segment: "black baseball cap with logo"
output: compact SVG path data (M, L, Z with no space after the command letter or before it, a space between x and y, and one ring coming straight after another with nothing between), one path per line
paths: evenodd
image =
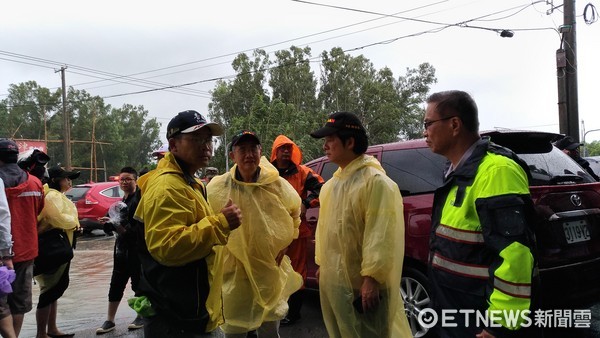
M256 134L255 132L248 130L242 130L238 132L233 136L229 146L230 152L233 148L233 147L243 140L247 140L248 138L253 139L255 140L257 144L261 144L260 140Z
M359 134L365 134L366 136L366 131L359 119L356 115L348 112L337 112L330 115L327 120L323 127L315 131L310 134L313 138L321 138L332 135L338 132L343 130L347 130Z
M170 139L180 134L193 132L201 128L206 127L210 129L213 136L219 136L223 134L223 128L219 124L207 122L205 118L199 113L193 110L187 110L177 114L169 123L167 129L167 139Z

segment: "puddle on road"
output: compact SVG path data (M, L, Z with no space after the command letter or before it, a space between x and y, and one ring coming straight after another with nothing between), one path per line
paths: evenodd
M98 327L105 321L108 301L108 291L113 264L112 257L114 238L103 236L87 236L78 239L74 257L71 263L69 286L62 297L58 299L58 314L57 319L58 327L64 332L73 332ZM36 331L35 313L39 294L39 285L33 284L33 310L26 314L20 337L35 337ZM129 283L117 314L117 321L121 318L135 318L135 312L127 306L126 299L133 296Z

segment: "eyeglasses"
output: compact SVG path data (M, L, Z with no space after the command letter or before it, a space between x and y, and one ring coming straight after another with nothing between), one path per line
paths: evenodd
M213 137L203 137L188 135L186 135L189 139L195 143L205 145L213 145L214 141Z
M447 120L457 116L450 116L448 117L447 117L431 121L424 121L423 124L425 130L427 130L430 126L436 122L441 121Z
M130 178L123 178L119 180L122 183L128 183L134 181L134 179Z

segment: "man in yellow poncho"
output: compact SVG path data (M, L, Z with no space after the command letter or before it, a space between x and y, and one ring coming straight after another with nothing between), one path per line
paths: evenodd
M340 167L321 189L319 218L316 234L315 260L319 267L319 284L322 312L329 336L333 338L381 338L390 337L397 338L412 337L399 292L404 250L404 227L402 198L397 185L387 177L379 162L373 156L365 155L368 145L367 134L359 119L353 114L344 112L331 114L324 127L310 134L316 138L325 138L323 148L329 160Z
M223 251L223 310L225 323L222 327L226 337L246 337L247 332L257 329L259 337L279 337L279 321L284 318L288 310L287 299L302 286L302 277L294 271L287 256L283 256L284 250L298 235L301 200L294 188L284 179L280 177L276 168L263 157L259 139L254 132L245 130L234 135L230 147L230 156L236 164L228 173L213 178L207 186L209 204L215 211L225 205L230 199L239 206L244 215L241 226L230 234L229 240Z
M230 233L240 225L241 213L237 206L230 202L213 212L205 199L206 193L204 186L194 175L198 169L207 166L212 156L213 136L222 134L222 128L214 123L208 123L202 115L190 109L176 115L168 124L167 131L169 150L159 162L157 168L140 177L138 184L141 190L141 198L134 217L144 223L144 231L137 234L143 237L137 243L139 249L142 272L139 284L139 293L151 301L151 311L145 308L143 312L155 314L144 318L144 337L151 338L210 336L222 322L221 283L222 270L221 257L221 248L226 243Z

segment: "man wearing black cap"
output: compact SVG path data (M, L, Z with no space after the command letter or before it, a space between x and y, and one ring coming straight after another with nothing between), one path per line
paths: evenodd
M574 141L572 137L566 135L565 137L555 142L554 145L568 155L574 160L592 176L596 181L600 181L600 179L593 170L590 166L589 162L581 157L578 149L582 145L579 143Z
M42 185L39 179L22 170L17 164L19 150L16 143L10 139L0 139L0 179L3 180L11 216L11 231L13 242L12 251L2 251L2 263L9 268L15 268L16 278L13 284L13 292L7 296L0 297L0 334L4 337L17 337L20 333L25 313L29 312L32 308L32 295L33 261L38 254L37 217L44 207L44 197Z
M167 136L170 151L158 163L157 168L140 177L138 183L142 195L134 217L144 223L144 239L139 242L142 271L139 288L140 293L150 300L152 316L145 318L144 329L145 337L196 337L207 336L223 322L221 298L221 283L222 267L220 259L221 246L226 244L231 231L240 226L241 212L235 204L229 202L215 214L206 201L206 192L203 184L193 176L197 170L208 165L213 149L213 136L222 135L223 129L217 124L208 122L197 111L189 110L178 114L168 123Z
M325 324L330 337L334 338L365 337L412 337L398 288L401 276L404 251L404 224L402 199L398 186L388 177L378 161L373 157L365 154L368 146L368 137L365 129L355 114L344 112L338 112L329 116L324 126L310 135L315 138L325 138L323 148L328 159L339 166L331 179L324 184L321 190L319 218L316 233L315 260L319 267L319 286L321 305Z
M228 173L213 178L207 186L210 205L216 210L231 200L238 204L245 214L241 225L232 235L223 252L223 311L226 321L222 327L226 338L243 338L252 330L256 330L259 337L274 338L279 336L279 321L283 319L288 308L287 299L302 286L302 277L293 270L289 257L284 257L284 251L298 234L301 200L298 194L290 184L280 176L277 170L262 154L260 140L253 131L243 130L233 135L230 147L230 157L236 163Z

